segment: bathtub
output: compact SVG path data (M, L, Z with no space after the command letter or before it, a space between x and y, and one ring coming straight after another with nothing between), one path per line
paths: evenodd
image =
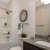
M12 40L6 41L1 41L0 39L0 50L7 50L13 46L11 46Z

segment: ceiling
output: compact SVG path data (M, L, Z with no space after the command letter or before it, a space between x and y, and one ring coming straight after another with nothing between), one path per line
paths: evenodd
M36 0L36 7L37 7L44 4L44 2L43 4L40 0Z
M2 2L7 3L11 0L0 0Z
M37 7L43 4L44 3L40 2L40 0L36 0L36 7ZM2 2L7 3L11 0L0 0Z

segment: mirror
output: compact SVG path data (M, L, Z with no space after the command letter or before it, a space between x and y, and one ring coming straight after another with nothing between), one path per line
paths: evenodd
M36 2L36 34L41 35L45 35L46 36L50 35L50 3L45 5L44 3L43 3L39 0L37 1Z
M19 18L21 22L25 22L27 20L28 14L27 10L25 10L23 9L20 13L20 18Z

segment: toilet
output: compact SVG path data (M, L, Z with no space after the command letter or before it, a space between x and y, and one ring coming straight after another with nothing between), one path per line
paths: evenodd
M14 47L8 50L23 50L23 48L19 46L15 47Z

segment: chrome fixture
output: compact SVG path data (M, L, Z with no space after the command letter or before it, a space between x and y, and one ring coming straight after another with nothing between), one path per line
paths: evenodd
M22 27L25 25L29 25L29 23L19 23L18 25L18 29L24 28Z
M6 13L9 14L11 12L13 12L9 10L1 7L0 8L6 10Z
M0 7L0 8L11 12L13 12L9 10L4 8Z
M9 16L10 11L6 11L6 12Z

